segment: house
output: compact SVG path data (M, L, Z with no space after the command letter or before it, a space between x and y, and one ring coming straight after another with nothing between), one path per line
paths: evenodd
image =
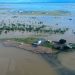
M65 51L72 48L69 44L66 43L66 40L62 39L58 40L60 41L52 41L53 48L60 50Z

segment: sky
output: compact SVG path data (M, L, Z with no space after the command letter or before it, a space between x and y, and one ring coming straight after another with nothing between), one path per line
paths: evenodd
M68 2L69 3L74 3L75 1L75 0L0 0L0 2L50 2L59 3L57 2L61 3L65 2L63 3L67 2L66 3Z

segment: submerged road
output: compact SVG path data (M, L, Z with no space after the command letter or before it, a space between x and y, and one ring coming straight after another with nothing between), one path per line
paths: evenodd
M56 71L53 69L52 65L50 65L43 59L42 58L42 57L34 53L29 52L27 51L12 47L5 47L0 41L0 75L58 75Z

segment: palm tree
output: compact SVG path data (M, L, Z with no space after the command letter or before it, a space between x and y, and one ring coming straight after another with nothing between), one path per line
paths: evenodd
M29 32L31 32L33 28L30 24L28 30L29 28Z

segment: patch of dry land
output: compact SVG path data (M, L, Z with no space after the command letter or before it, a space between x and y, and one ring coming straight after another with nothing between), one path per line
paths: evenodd
M14 47L26 50L27 51L29 51L37 54L46 53L53 53L54 51L50 48L44 47L42 46L34 47L30 44L28 44L24 43L11 40L6 40L3 44L8 47Z

